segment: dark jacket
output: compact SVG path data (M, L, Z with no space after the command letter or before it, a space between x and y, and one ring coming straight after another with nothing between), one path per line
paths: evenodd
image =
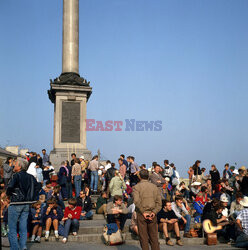
M244 176L242 180L243 181L238 181L238 183L240 186L240 190L244 196L248 196L248 176Z
M212 222L213 226L217 226L217 224L218 214L214 211L216 210L212 209L210 210L204 214L203 213L202 220L203 221L207 219L208 219Z
M34 156L30 158L28 164L29 167L32 162L38 163L37 162L37 156Z
M58 179L60 185L66 185L66 182L70 182L71 180L71 167L69 166L61 166L59 170L58 177L59 181ZM66 167L67 169L69 171L66 171Z
M10 205L17 205L30 204L36 202L38 198L38 194L40 189L41 189L41 184L37 182L35 178L31 175L27 173L25 172L27 171L21 171L19 172L14 174L8 185L6 193L10 198Z
M75 160L73 158L71 161L71 165L72 167L75 163Z
M115 173L117 169L113 167L112 167L108 169L106 174L106 178L107 182L110 182L111 180L115 175Z
M50 179L50 175L49 174L55 170L52 169L50 170L42 170L43 178L43 180L49 180Z
M213 171L211 170L210 172L212 185L213 187L217 184L220 179L220 175L218 170Z
M44 224L48 218L51 218L52 220L57 219L59 221L61 221L63 217L63 212L60 206L57 206L53 209L52 208L48 215L46 213L48 206L48 205L42 209L42 220ZM55 215L53 210L54 210L55 209L57 213L57 215Z
M99 209L102 205L107 204L107 198L103 198L101 195L97 200L96 207L96 212L97 214Z
M197 175L201 175L202 173L200 167L196 167L198 166L194 164L193 167L195 177Z
M38 215L38 217L36 217L36 209L35 208L31 208L30 211L30 217L31 221L35 220L39 220L41 224L42 220L41 211Z
M42 169L43 167L43 162L41 157L39 158L37 158L37 162L40 168Z
M84 201L82 201L82 200L79 196L77 199L77 206L78 206L82 207L82 211L89 212L92 208L91 198L88 196L86 196Z
M126 167L128 170L128 163L125 158L124 160L123 158L123 163Z

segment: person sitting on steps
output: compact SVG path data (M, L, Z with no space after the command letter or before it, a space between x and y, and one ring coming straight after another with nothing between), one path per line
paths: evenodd
M175 198L175 202L172 202L172 209L175 213L179 221L179 225L181 223L185 224L184 235L184 237L189 238L191 238L192 237L189 231L190 229L191 217L188 212L183 203L183 197L181 196L176 196Z
M92 206L91 199L89 195L87 195L87 191L85 189L84 191L80 191L79 196L77 199L77 206L80 206L82 208L81 213L80 221L81 220L91 220L93 217Z
M96 214L104 214L105 218L107 215L107 192L102 192L100 197L97 199L96 206Z
M63 221L65 222L64 227L64 232L63 243L66 243L68 239L68 236L71 228L74 236L76 236L78 232L79 228L79 222L81 214L81 207L77 206L77 200L74 198L72 198L68 200L68 207L65 208L64 216L62 220Z
M107 222L108 224L112 223L116 223L119 229L122 230L123 230L127 217L128 211L127 207L124 204L121 196L116 195L115 197L114 195L114 201L107 204Z
M59 222L63 217L63 212L60 206L58 206L55 199L53 198L52 198L47 201L47 205L44 209L42 215L43 220L45 223L45 229L46 231L45 235L45 239L47 242L49 238L50 230L50 229L53 224L54 232L56 240L59 240L59 236L58 231Z
M180 238L180 234L178 222L178 219L175 213L172 209L172 206L170 201L167 201L163 200L162 203L163 208L161 210L157 215L158 225L159 231L163 232L166 238L166 244L170 246L172 246L174 245L170 239L169 234L168 236L168 231L170 231L174 230L174 231L176 235L176 240L177 245L182 246L184 246L183 245Z

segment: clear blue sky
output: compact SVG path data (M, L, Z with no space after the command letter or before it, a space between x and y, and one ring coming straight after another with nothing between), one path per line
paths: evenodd
M120 153L135 155L138 163L150 164L155 160L161 163L165 158L175 163L182 176L186 174L186 169L197 159L202 160L202 165L208 169L213 162L221 170L226 162L247 166L248 136L248 118L247 114L248 100L248 0L129 0L80 0L80 74L92 83L93 93L87 105L87 117L103 121L132 119L141 120L163 120L163 128L162 132L87 132L87 146L94 154L99 147L105 157L116 162ZM39 153L42 148L52 149L53 131L53 105L48 98L49 80L59 76L62 68L62 0L44 0L40 1L28 0L0 0L0 67L1 71L0 86L0 146L20 144Z

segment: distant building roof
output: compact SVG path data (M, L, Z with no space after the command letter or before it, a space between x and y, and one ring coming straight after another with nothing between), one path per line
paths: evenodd
M12 153L0 147L0 156L5 157L17 157L18 155Z

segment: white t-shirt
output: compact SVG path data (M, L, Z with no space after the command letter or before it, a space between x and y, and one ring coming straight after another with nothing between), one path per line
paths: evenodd
M34 162L32 162L29 167L27 171L27 173L33 175L37 180L37 178L36 163Z
M105 167L106 172L109 168L111 168L111 164L109 162Z

